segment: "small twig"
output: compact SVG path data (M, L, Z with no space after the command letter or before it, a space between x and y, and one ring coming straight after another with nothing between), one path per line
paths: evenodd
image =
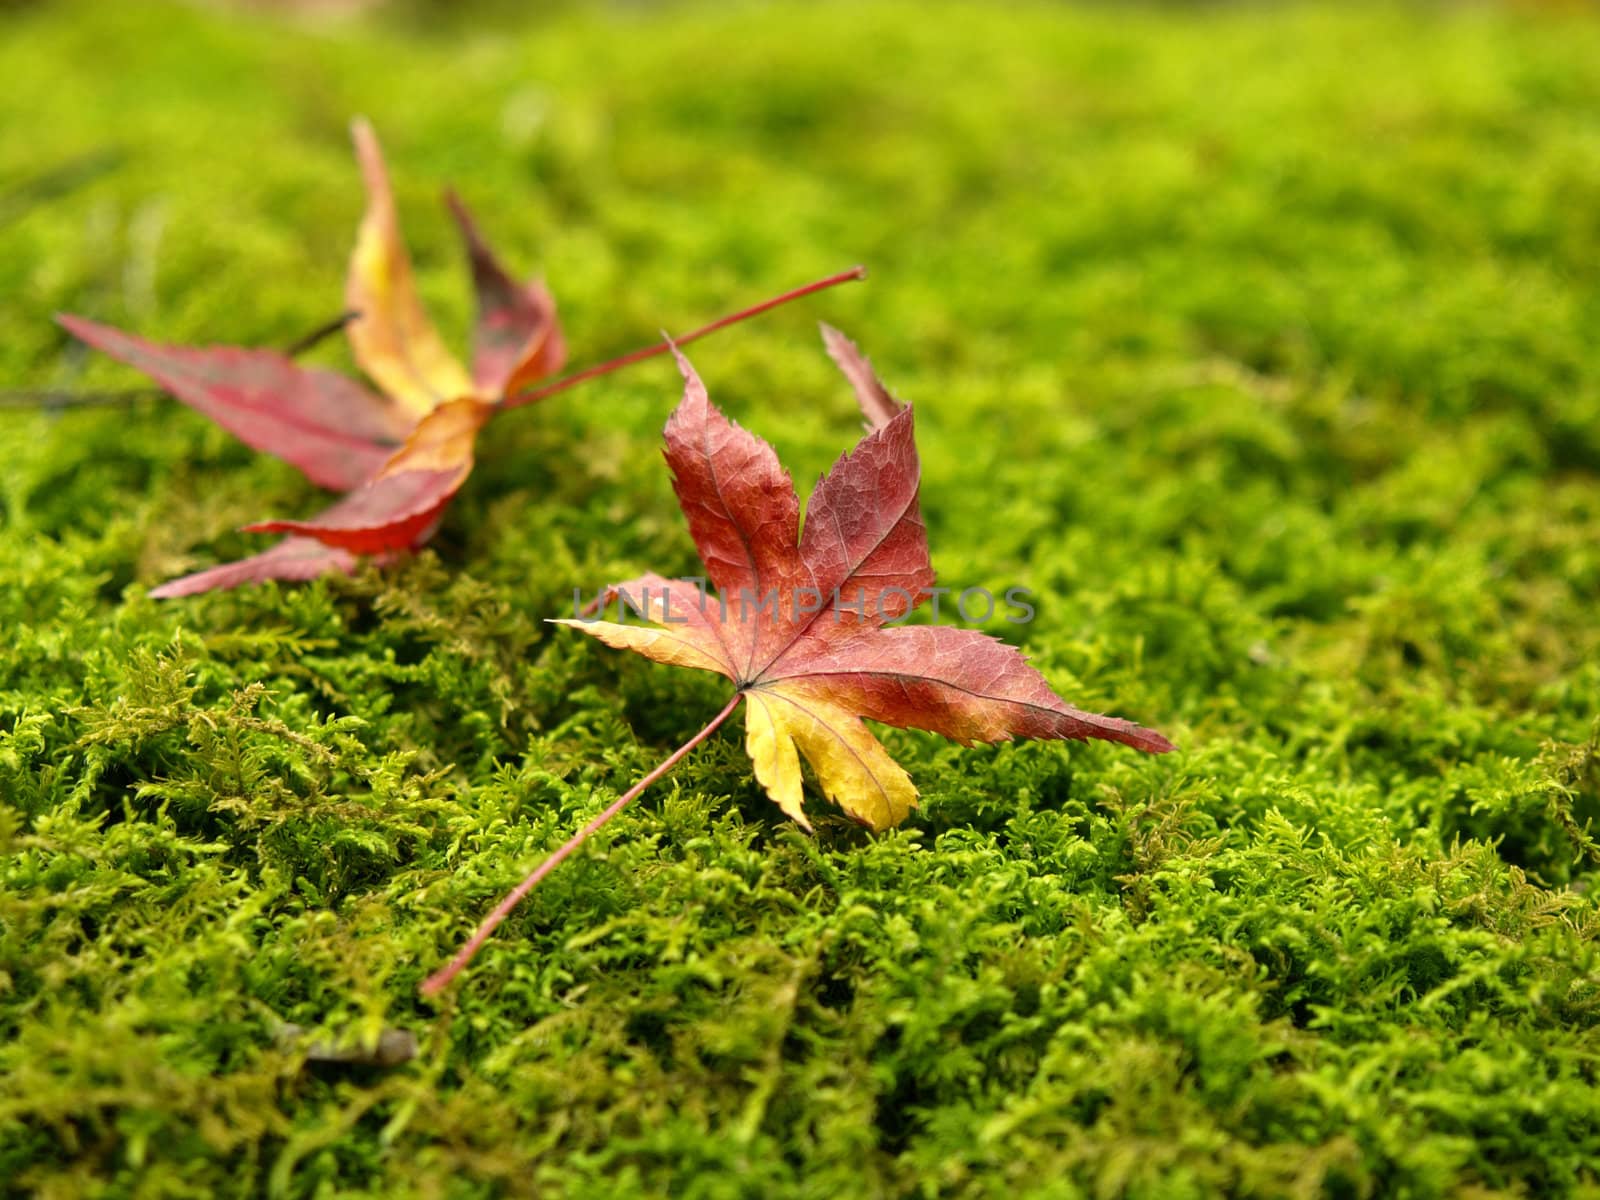
M284 353L291 358L295 358L309 351L330 337L344 329L351 322L360 318L362 314L357 310L347 310L290 343L284 349Z

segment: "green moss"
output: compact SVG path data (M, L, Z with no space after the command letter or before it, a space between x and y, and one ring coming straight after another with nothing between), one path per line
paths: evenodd
M282 343L333 314L360 198L343 126L359 110L384 133L424 292L455 332L469 303L437 188L458 183L510 259L551 279L579 360L591 360L859 260L874 277L695 348L714 395L809 481L857 434L852 402L815 345L817 315L852 331L918 413L935 562L946 583L1034 589L1038 620L1007 627L1070 701L1154 724L1183 745L1159 760L1107 745L958 747L914 733L885 733L926 801L906 828L873 840L836 818L803 837L758 794L735 730L717 736L528 900L439 1009L414 990L507 886L717 710L721 687L550 630L578 587L695 563L656 444L677 389L658 363L506 419L432 549L393 572L155 604L154 582L246 550L241 522L313 507L313 489L170 402L115 410L0 411L0 622L0 1180L36 1195L1068 1196L1596 1194L1600 1133L1596 1118L1600 633L1600 21L1482 8L1093 9L906 4L579 9L516 26L506 8L314 29L195 8L81 2L0 15L0 379L9 385L130 386L129 373L69 346L47 314L72 309L170 341ZM391 1069L304 1062L312 1038L368 1043L394 1025L418 1032L419 1057ZM42 188L51 168L115 151L115 167Z

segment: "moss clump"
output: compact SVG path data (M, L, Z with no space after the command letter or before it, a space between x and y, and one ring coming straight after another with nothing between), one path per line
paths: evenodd
M393 572L157 605L145 589L178 571L241 553L243 520L313 508L310 489L177 406L0 413L0 622L0 1180L36 1195L1067 1196L1593 1194L1597 1185L1596 714L1600 712L1600 128L1600 23L1580 15L1367 8L1110 11L905 5L578 10L523 26L445 16L316 31L191 7L81 4L29 6L0 17L0 379L81 387L133 382L66 344L46 315L74 309L171 341L282 342L331 315L361 198L342 131L357 110L383 130L427 297L459 329L468 303L435 188L453 178L513 259L541 258L583 361L860 259L875 278L697 349L716 397L811 477L854 435L853 403L814 345L816 314L855 332L898 391L920 403L926 514L946 583L1034 589L1039 617L1017 636L1069 701L1155 724L1185 748L1160 760L1104 745L961 747L891 731L926 805L902 831L870 840L837 820L801 837L757 793L735 733L716 738L522 907L441 1010L418 1002L414 988L507 885L716 711L719 685L616 655L544 627L581 586L695 563L656 450L675 382L659 363L506 419L432 550ZM416 1031L421 1053L398 1067L304 1063L312 1041L372 1042L390 1026ZM27 185L50 167L114 149L117 169L54 190Z

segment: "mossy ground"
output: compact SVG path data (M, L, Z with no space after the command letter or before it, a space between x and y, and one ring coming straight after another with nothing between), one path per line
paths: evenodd
M851 400L815 341L819 315L851 331L919 412L926 516L944 582L1036 591L1036 623L1007 627L1070 702L1151 723L1183 747L1160 759L1105 745L960 746L887 730L925 805L902 830L873 839L834 819L804 837L757 792L735 728L717 737L524 904L444 1004L420 1003L414 989L508 885L717 710L720 682L651 665L542 624L582 586L695 563L657 448L676 380L660 362L504 419L433 548L396 571L163 604L144 597L157 580L246 551L244 520L314 509L314 490L177 405L0 414L0 795L0 1186L41 1195L1068 1196L1594 1194L1600 1175L1595 719L1600 705L1600 21L1485 8L1132 10L926 4L617 8L509 25L505 10L318 31L176 7L81 3L19 8L0 21L0 382L85 388L135 380L68 344L48 314L71 309L170 341L282 343L334 313L360 198L344 126L365 111L384 134L424 290L453 332L469 303L437 188L457 182L512 261L547 272L583 362L860 260L874 278L695 348L714 395L809 481L858 435ZM397 1025L420 1035L418 1059L395 1069L306 1066L281 1024L360 1039ZM22 185L48 168L110 150L116 169L51 191Z

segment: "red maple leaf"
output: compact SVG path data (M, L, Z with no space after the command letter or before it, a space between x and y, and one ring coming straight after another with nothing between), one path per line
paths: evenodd
M422 985L428 995L446 986L503 918L556 864L746 703L746 744L757 780L785 813L806 828L800 758L804 756L824 794L852 817L876 831L899 824L916 804L916 788L861 719L932 731L966 744L1022 738L1107 739L1157 754L1174 748L1163 736L1126 720L1084 712L1065 704L1015 647L975 630L933 625L891 627L930 596L934 581L919 503L919 468L911 408L897 403L850 341L824 326L827 348L853 385L871 431L817 484L803 522L795 487L770 446L726 418L711 402L692 366L678 353L686 392L665 428L666 455L676 492L715 595L688 582L647 574L605 590L601 602L622 598L649 623L637 624L578 618L558 622L662 663L717 672L734 682L734 695L703 730L604 811L509 893L451 962Z
M498 411L539 400L587 379L666 351L666 343L650 346L535 389L531 386L561 370L567 352L552 296L540 280L517 284L494 256L459 197L446 195L467 249L478 304L470 372L451 355L421 306L378 141L366 121L356 121L352 131L367 193L367 206L349 266L346 305L356 315L345 327L355 358L380 393L333 372L303 368L278 351L229 347L185 348L156 345L105 325L65 314L58 319L74 336L144 372L181 401L217 422L252 447L290 462L313 483L346 494L315 517L305 520L273 519L246 526L245 531L291 534L264 553L168 582L149 593L163 599L270 579L303 580L334 570L349 572L360 555L387 557L415 548L431 537L446 507L472 471L477 434ZM691 340L800 296L865 275L859 267L797 289L698 329L679 341Z

